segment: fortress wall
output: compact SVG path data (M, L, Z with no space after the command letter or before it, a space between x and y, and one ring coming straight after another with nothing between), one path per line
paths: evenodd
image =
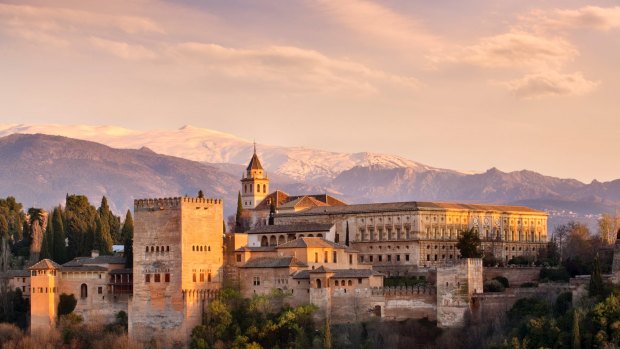
M540 273L541 267L521 267L517 268L503 267L487 267L483 269L484 280L486 281L494 278L498 276L503 276L507 278L509 282L510 287L518 287L522 284L528 282L538 282Z

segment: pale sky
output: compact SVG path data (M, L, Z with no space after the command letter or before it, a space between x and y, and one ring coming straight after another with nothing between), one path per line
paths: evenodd
M150 0L0 1L0 123L116 125L134 129L177 128L187 124L222 131L266 144L300 146L347 152L369 151L395 154L433 166L461 170L484 170L494 166L504 171L528 169L554 176L603 181L620 178L620 5L613 1L526 1L520 0L426 1L314 0L284 1L224 0L162 1Z

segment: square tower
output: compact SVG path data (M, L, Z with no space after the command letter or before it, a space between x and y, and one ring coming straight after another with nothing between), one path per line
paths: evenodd
M30 294L31 308L30 328L32 333L37 332L46 332L56 325L58 298L59 272L60 266L54 262L48 259L43 259L29 268L31 276L31 290Z
M220 288L223 274L223 205L221 199L212 199L183 197L175 198L135 200L134 205L133 274L133 297L129 307L129 327L130 335L141 340L148 340L153 334L168 335L175 333L181 338L186 339L193 327L200 324L204 308L208 302Z

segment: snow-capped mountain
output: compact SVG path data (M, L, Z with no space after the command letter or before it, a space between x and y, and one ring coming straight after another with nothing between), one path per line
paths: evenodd
M0 125L0 137L16 133L58 135L72 138L92 141L116 148L138 149L146 147L158 153L208 163L221 163L245 165L251 156L253 145L251 141L226 133L190 126L185 126L175 130L155 130L139 131L113 126L61 125ZM344 171L357 167L369 167L385 169L407 168L416 171L445 171L428 166L397 156L364 152L356 153L342 153L299 147L286 147L273 145L257 144L257 150L268 173L280 175L280 180L314 183L323 183L335 178Z

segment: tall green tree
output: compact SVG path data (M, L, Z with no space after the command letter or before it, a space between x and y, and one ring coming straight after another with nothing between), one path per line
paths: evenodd
M54 257L54 261L60 264L67 262L67 256L66 237L64 225L63 211L60 205L54 209L51 218L51 223L47 223L52 225L53 237L53 244L52 253Z
M460 235L456 246L459 250L462 258L482 258L482 252L480 251L481 241L476 230L473 226L471 229L465 231Z
M4 238L8 241L10 236L9 229L8 221L4 215L0 215L0 238Z
M82 195L67 195L65 209L65 229L68 241L68 259L72 259L78 256L89 256L93 248L93 243L94 233L96 229L95 220L98 215L96 209L89 202L87 197Z
M600 263L599 259L599 255L597 254L594 259L594 262L592 271L589 284L589 297L599 296L604 293L604 286L601 271Z
M121 234L121 230L120 217L114 215L109 206L107 198L103 195L101 202L98 213L102 221L107 223L113 243L122 243Z
M577 310L576 309L573 313L573 320L571 338L571 348L574 349L581 349L581 340L579 322L579 314Z
M242 229L243 223L242 224L243 216L243 212L242 199L240 191L238 193L237 207L235 219L235 232L240 232L244 229Z
M125 266L130 269L133 265L133 233L134 229L133 224L133 219L130 211L128 208L122 229L122 233L121 233L124 244L124 255L126 259Z
M43 235L40 254L40 259L50 259L55 260L53 253L53 241L54 235L53 230L53 226L49 220L47 225L46 229Z
M94 244L94 249L98 250L101 255L108 255L112 254L112 247L113 243L112 238L110 234L110 229L107 221L100 217L96 217L95 221L96 225Z

